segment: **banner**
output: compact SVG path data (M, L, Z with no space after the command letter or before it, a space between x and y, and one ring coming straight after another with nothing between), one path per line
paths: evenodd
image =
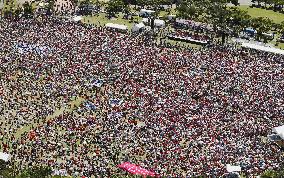
M141 167L134 164L128 163L130 162L126 162L124 163L123 163L119 165L118 166L118 167L127 171L133 174L138 175L148 176L157 177L157 174L155 172L149 171Z

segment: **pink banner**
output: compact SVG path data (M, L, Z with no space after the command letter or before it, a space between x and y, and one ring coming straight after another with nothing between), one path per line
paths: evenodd
M156 177L158 175L155 172L149 171L141 167L134 164L128 163L130 162L126 162L124 163L123 163L119 165L118 166L118 167L127 171L133 174L139 175L148 176Z

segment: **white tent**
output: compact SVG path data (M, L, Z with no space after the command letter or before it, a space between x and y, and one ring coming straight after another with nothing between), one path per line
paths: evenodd
M154 25L157 27L165 27L165 21L163 20L155 19L154 21Z
M276 133L284 133L284 125L281 126L277 127L275 127L271 130Z
M108 23L105 25L107 28L117 29L118 30L127 31L128 30L127 26L118 24Z
M233 166L229 164L227 164L226 167L227 171L230 172L240 172L241 171L241 167L239 166Z
M10 155L2 152L0 152L0 159L5 161L6 162L10 159Z
M176 19L176 23L185 25L189 25L190 20L189 22L189 20L181 19Z
M145 24L149 23L149 19L148 18L144 18L143 17L142 22Z
M72 19L75 21L79 21L83 19L81 16L76 16Z
M279 54L280 54L284 55L284 50L278 49L273 47L263 46L256 44L249 43L243 42L242 45L242 47L254 49L263 51L268 52Z
M147 14L152 15L150 14L155 13L155 11L151 10L141 9L139 13L140 16L142 16Z
M169 15L167 16L168 20L172 20L172 19L176 18L176 15Z
M275 127L273 128L272 131L279 135L283 140L284 138L284 125L281 125L283 126Z
M41 7L47 6L48 4L49 3L40 2L38 5Z
M136 24L132 27L132 32L139 32L139 31L144 29L145 27L145 25L141 22L142 23Z

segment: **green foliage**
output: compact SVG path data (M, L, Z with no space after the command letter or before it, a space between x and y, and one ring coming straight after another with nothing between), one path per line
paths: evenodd
M20 172L21 173L16 172L17 169L15 168L10 168L6 169L6 172L13 176L11 178L41 178L46 178L51 176L52 171L50 167L39 166L35 166L35 167L28 168ZM3 177L8 178L10 178L11 177L6 177L6 175Z
M277 178L277 172L272 170L266 170L261 176L261 178Z
M84 0L80 2L80 5L91 5L92 4L91 0Z
M14 169L12 169L12 167L8 165L5 161L1 160L0 161L0 177L3 176L1 177L8 178L14 178L16 174Z
M116 13L121 12L127 7L123 1L121 0L111 0L106 4L108 5L106 9L107 13L111 16L114 16Z
M206 4L207 3L203 0L199 1L187 0L189 1L183 1L178 5L177 10L177 16L181 18L188 19L196 19L205 12L205 9L207 9Z
M30 178L40 178L38 177L44 178L49 177L47 176L51 175L52 171L50 167L46 167L40 166L38 167L34 167L27 169L27 174L28 174Z
M230 22L231 28L236 29L234 30L238 32L244 29L246 27L250 26L251 18L251 17L252 16L248 15L247 11L241 10L238 8L233 7L233 8L230 9Z
M5 169L7 165L5 161L1 160L0 161L0 171L4 170Z
M257 36L256 36L258 40L262 37L263 37L262 34L263 33L269 32L272 28L272 25L273 23L271 19L262 17L257 17L259 18L253 18L251 22L251 26L255 29L257 30ZM264 40L266 40L265 38Z
M264 171L260 177L263 178L283 178L284 176L284 168L282 165L281 168L278 170L266 170L265 173Z
M239 3L238 0L230 0L230 4L231 3L236 6L240 4Z
M33 10L32 4L28 2L25 2L23 5L23 13L24 17L32 17L34 13Z
M189 5L189 7L186 3L182 2L184 3L181 3L179 7L177 8L178 14L177 13L178 17L180 17L186 19L195 19L198 15L196 6L192 5Z
M47 6L46 6L48 14L50 14L54 11L55 1L56 0L49 0Z

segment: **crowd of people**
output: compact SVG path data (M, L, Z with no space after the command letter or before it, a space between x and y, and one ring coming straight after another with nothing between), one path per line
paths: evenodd
M116 166L125 161L137 164L162 176L177 177L191 177L201 175L213 177L219 177L225 174L227 164L240 165L245 175L257 175L267 169L277 169L284 160L279 149L264 139L274 126L283 125L284 117L284 71L283 66L284 56L238 48L234 46L211 46L198 49L168 48L163 44L157 44L146 36L141 35L123 34L107 30L100 26L93 26L49 17L41 19L22 19L16 22L0 21L0 150L12 155L11 159L19 164L21 169L35 165L49 165L55 173L62 172L67 175L102 176L117 175L124 172ZM78 101L78 106L69 103ZM22 49L28 46L28 50Z

